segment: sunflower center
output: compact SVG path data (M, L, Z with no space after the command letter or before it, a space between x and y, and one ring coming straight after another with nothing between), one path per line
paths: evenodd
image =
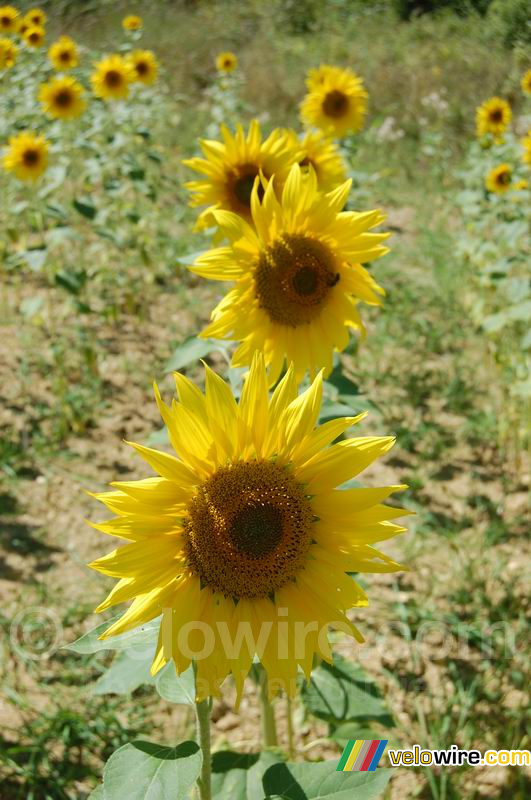
M64 63L68 62L70 59L70 53L67 51L61 51L59 55L59 60Z
M108 70L105 75L105 82L108 87L112 88L116 88L122 85L122 76L120 72L116 70Z
M146 62L141 61L136 63L136 70L139 75L145 75L149 72L149 68Z
M67 89L59 90L55 96L55 101L57 106L63 108L68 108L72 104L73 98L72 93Z
M240 165L227 175L226 182L230 206L234 212L248 214L250 209L252 191L255 179L259 172L259 165L249 163ZM258 188L258 194L261 201L264 191L261 185Z
M509 172L505 171L498 174L497 179L498 183L503 186L508 185L511 181L511 176Z
M199 488L189 504L183 526L188 564L204 585L229 597L240 598L263 598L269 596L293 579L304 566L311 541L311 525L314 518L309 500L288 469L268 461L238 463L221 468Z
M348 109L348 98L344 93L338 90L333 90L327 93L322 104L322 109L326 116L338 118L344 115Z
M39 41L40 39L40 34L36 32L29 34L29 40L34 43Z
M40 155L39 157L39 152L35 149L28 148L28 149L24 151L22 158L23 162L25 166L30 167L35 166L39 161Z
M503 119L503 114L501 109L496 109L490 112L490 120L495 123L500 123Z
M322 310L331 291L340 278L334 253L327 245L320 241L303 235L292 234L282 236L273 242L259 257L254 276L256 296L260 307L266 311L271 321L295 328L311 322Z

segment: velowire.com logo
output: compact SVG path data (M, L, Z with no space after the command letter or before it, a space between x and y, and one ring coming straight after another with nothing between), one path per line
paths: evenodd
M388 740L349 740L344 750L337 767L335 771L374 771L378 765Z

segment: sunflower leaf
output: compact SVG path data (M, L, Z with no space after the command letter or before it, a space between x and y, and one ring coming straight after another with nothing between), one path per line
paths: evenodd
M269 768L278 763L278 756L271 752L265 751L260 753L242 754L231 751L217 751L212 758L212 795L218 800L263 800L266 793L262 781L264 774Z
M145 741L135 741L120 748L111 756L105 767L103 776L104 800L157 800L168 798L179 800L189 797L190 790L198 778L202 762L202 755L198 743L191 741L186 741L174 747L168 747Z
M180 675L177 675L174 664L170 663L158 675L156 681L156 690L161 697L171 703L189 705L195 706L195 681L193 669L191 666Z
M101 624L89 631L72 643L63 646L64 648L79 654L84 655L106 650L128 651L140 654L141 650L152 652L156 644L161 618L159 617L131 631L103 640L99 638L103 632L123 615L119 614Z
M93 694L98 695L113 694L117 695L130 694L143 684L153 684L154 680L150 674L150 668L153 658L153 653L151 648L146 654L140 654L128 652L118 653L109 668L99 678L92 689Z
M381 796L391 777L393 769L380 769L370 772L336 772L338 761L332 760L316 763L278 763L268 769L263 776L263 786L266 793L264 800L271 800L282 797L286 800L327 800L332 798L336 800L370 800Z
M197 337L190 337L177 347L166 365L166 371L171 372L182 368L204 357L214 350L219 350L221 345L218 341L211 339L201 339Z

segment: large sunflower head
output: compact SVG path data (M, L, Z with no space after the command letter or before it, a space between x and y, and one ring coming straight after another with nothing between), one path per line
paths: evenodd
M99 97L106 100L118 100L127 98L130 84L135 77L131 64L127 59L118 54L113 54L104 58L95 64L95 70L92 74L90 79L92 84L94 94Z
M24 32L23 37L24 41L28 47L33 48L37 48L41 47L44 43L45 39L45 32L44 28L37 26L28 26Z
M521 83L520 84L523 92L527 94L531 94L531 69L528 69L523 75L521 79Z
M323 191L330 191L346 180L346 172L343 160L335 143L320 132L307 132L300 141L294 130L287 130L286 134L294 150L298 151L297 161L304 172L311 166L315 172L319 189Z
M24 22L26 22L28 26L44 27L46 23L47 19L47 15L42 9L38 8L33 8L24 15Z
M0 38L0 70L13 67L16 61L17 53L17 48L11 40L6 38Z
M238 65L238 61L237 56L233 53L229 51L220 53L216 57L216 67L219 72L229 73L234 71Z
M488 191L500 194L506 192L511 187L512 179L512 169L510 165L506 163L503 163L492 169L487 175L485 179L485 185Z
M148 50L134 50L129 57L129 62L132 68L134 75L134 81L150 85L154 83L158 74L158 62L153 52Z
M64 71L76 67L78 63L78 49L76 44L70 37L63 35L49 47L48 56L50 61L55 69L59 71Z
M317 70L310 71L307 83L309 91L302 103L300 108L301 118L305 124L319 128L326 134L340 138L351 132L359 131L363 126L367 109L368 95L359 76L351 70L323 65Z
M384 220L379 211L360 213L342 211L350 189L350 180L326 194L318 191L315 174L311 167L305 175L297 164L291 170L280 199L275 196L274 179L270 181L260 203L258 179L252 193L252 218L254 229L235 213L214 210L214 219L230 242L229 246L214 249L199 257L191 270L207 278L235 281L235 285L212 313L212 322L200 335L242 341L233 356L233 366L249 365L255 351L264 351L272 384L278 379L285 361L293 362L298 381L309 368L312 375L324 366L326 375L331 371L334 350L342 351L349 341L349 327L364 331L356 304L361 300L373 305L381 304L382 289L362 265L386 253L387 249L382 244L388 234L368 232Z
M191 206L199 206L206 205L210 207L200 216L199 226L205 224L213 209L226 209L236 213L250 221L251 217L251 192L257 176L261 174L267 181L275 174L275 185L280 189L296 156L285 134L277 128L263 141L259 123L253 119L246 134L240 125L234 135L223 125L221 129L223 141L202 140L201 145L205 158L197 157L185 160L184 164L205 176L202 180L190 181L185 185L192 193Z
M18 10L12 6L8 5L0 6L0 33L15 33L18 31L20 20L20 16Z
M493 97L481 104L476 110L476 126L477 136L481 138L487 134L491 134L495 137L499 137L504 133L511 121L512 115L511 109L508 103L504 100L498 97Z
M46 114L52 118L63 119L72 119L81 115L86 107L86 103L84 99L84 90L81 84L73 78L65 76L52 78L49 82L42 84L39 93L39 99Z
M315 654L331 661L327 627L331 624L364 641L346 614L351 607L368 605L367 596L350 573L395 571L402 567L372 546L405 530L391 521L408 512L382 503L398 487L338 489L345 481L357 475L393 445L393 437L352 437L331 444L363 416L339 419L317 426L323 384L320 376L299 396L291 367L269 398L263 359L259 354L253 361L238 404L227 384L207 367L205 395L183 376L175 374L179 400L168 407L155 393L176 456L133 444L158 477L113 484L114 491L95 495L116 517L92 527L129 542L91 564L94 569L119 580L98 611L132 599L124 615L103 634L103 638L125 632L162 614L159 640L151 671L154 675L172 657L179 673L196 660L198 700L219 692L219 684L232 671L239 695L255 654L268 672L270 690L295 693L299 665L309 679Z
M129 31L137 31L142 29L143 25L143 20L141 16L135 15L128 15L122 19L122 26L124 30Z
M26 181L35 181L46 170L48 163L48 152L49 146L44 136L29 132L22 132L10 138L8 147L3 157L3 165L6 170L11 171L20 179Z

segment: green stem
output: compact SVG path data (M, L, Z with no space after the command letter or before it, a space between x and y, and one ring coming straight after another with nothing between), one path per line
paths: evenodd
M268 683L265 671L261 676L260 685L260 692L259 694L261 707L262 737L264 747L276 747L278 743L275 718L272 706L268 696Z
M211 747L210 724L211 701L209 699L196 703L197 722L199 743L202 751L203 758L200 778L198 782L201 800L212 800L211 783Z

